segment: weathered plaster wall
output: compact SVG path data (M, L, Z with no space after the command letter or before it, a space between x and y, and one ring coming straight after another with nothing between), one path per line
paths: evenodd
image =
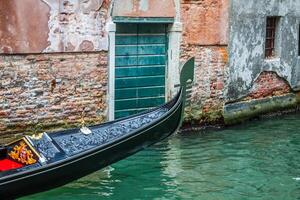
M271 113L292 112L297 109L300 102L299 94L292 92L289 83L284 79L280 77L274 72L268 72L266 71L261 73L254 83L247 96L234 103L228 104L224 107L224 118L226 124L233 124L245 121L245 120Z
M174 0L115 0L114 5L113 12L113 16L115 17L119 16L124 17L175 17L176 13L175 12L175 7Z
M262 72L267 71L272 71L276 73L287 81L293 90L300 90L300 60L298 56L298 39L300 12L300 1L294 0L279 1L275 0L251 0L247 1L231 0L229 50L229 77L226 98L227 101L235 101L247 95L250 91L254 83ZM277 57L270 59L265 59L264 50L265 46L266 20L267 16L280 16L278 36L279 36L278 42Z
M12 0L6 1L2 0L0 3L0 53L29 53L52 52L65 52L88 51L99 51L108 49L108 36L105 28L108 15L109 0L21 0Z
M183 39L184 43L199 45L227 45L228 21L228 12L229 0L181 0L181 20L183 24Z
M46 54L6 56L0 56L0 134L2 138L5 134L22 133L32 133L55 128L65 128L73 126L80 126L82 117L87 124L92 123L97 123L105 121L107 116L107 84L108 80L107 67L107 52L99 53Z
M47 3L51 10L50 13L50 18L48 24L50 30L48 40L49 45L43 52L60 52L89 51L93 51L108 50L108 38L105 26L106 26L106 20L108 16L108 12L109 0L41 0Z
M44 2L37 0L8 0L1 0L0 3L0 53L6 53L21 52L25 53L32 52L41 52L49 45L47 40L49 31L48 24L50 8Z
M181 20L183 24L183 28L181 48L180 52L182 61L186 60L189 57L195 57L195 83L192 89L192 99L191 104L186 110L186 121L192 125L207 124L212 124L222 122L223 118L222 114L224 102L224 87L226 82L227 60L228 60L227 53L228 8L229 0L181 0Z

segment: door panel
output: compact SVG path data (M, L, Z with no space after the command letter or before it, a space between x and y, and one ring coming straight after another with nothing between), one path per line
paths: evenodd
M116 89L127 88L137 88L153 86L163 86L165 83L165 77L163 76L155 76L151 77L132 77L116 79L115 85Z
M145 87L137 89L138 88L132 88L126 89L128 88L122 89L117 89L116 92L116 99L120 100L123 99L138 98L158 96L164 96L165 92L165 87L158 86L156 87L148 87L150 88Z
M145 76L164 76L165 74L165 66L163 65L159 65L155 66L139 66L125 67L119 68L116 72L116 78L136 77Z
M116 41L116 57L115 61L116 65L115 78L115 119L137 113L162 104L165 102L165 80L167 53L167 40L166 25L162 24L117 24Z

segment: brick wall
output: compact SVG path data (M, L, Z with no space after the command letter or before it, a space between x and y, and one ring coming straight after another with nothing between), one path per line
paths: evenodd
M287 81L280 77L274 72L270 72L264 71L259 76L254 83L249 93L246 97L241 100L244 101L252 100L256 99L260 99L268 97L278 96L286 94L291 93L291 89L290 86Z
M191 106L187 110L186 120L194 125L199 124L207 124L222 123L222 113L224 102L224 88L226 79L227 53L227 47L223 46L207 46L183 45L182 50L181 59L185 60L186 59L191 56L195 56L195 81L194 85L192 89L192 99Z
M195 57L195 82L193 89L191 106L187 108L186 121L192 125L196 125L222 123L223 120L222 113L224 102L224 90L226 78L227 62L227 41L228 19L228 0L181 0L181 14L183 26L182 42L181 47L181 61L185 60L189 57Z
M277 72L269 71L263 71L255 80L247 95L241 98L227 103L224 107L224 123L230 125L240 123L253 118L267 117L271 116L271 117L294 112L299 110L300 97L299 93L295 93L291 88L287 81L283 78L278 76Z
M2 138L5 134L22 133L31 133L56 128L63 128L80 125L83 117L86 123L96 123L106 121L107 111L107 82L108 78L107 69L107 52L96 53L49 54L0 56L0 134Z

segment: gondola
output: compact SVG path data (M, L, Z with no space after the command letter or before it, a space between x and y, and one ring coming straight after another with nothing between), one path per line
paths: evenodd
M98 170L133 154L169 136L177 130L181 124L185 105L187 84L193 80L193 72L194 60L192 57L183 67L180 78L181 86L177 95L169 102L157 108L129 117L98 125L51 133L44 133L32 136L26 136L5 146L0 148L0 199L12 199L31 194L44 191L61 186Z

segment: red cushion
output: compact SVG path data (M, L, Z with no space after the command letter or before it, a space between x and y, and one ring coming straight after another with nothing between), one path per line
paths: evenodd
M13 161L9 159L2 159L4 160L0 160L0 171L4 171L14 169L23 167L24 165L21 164Z

